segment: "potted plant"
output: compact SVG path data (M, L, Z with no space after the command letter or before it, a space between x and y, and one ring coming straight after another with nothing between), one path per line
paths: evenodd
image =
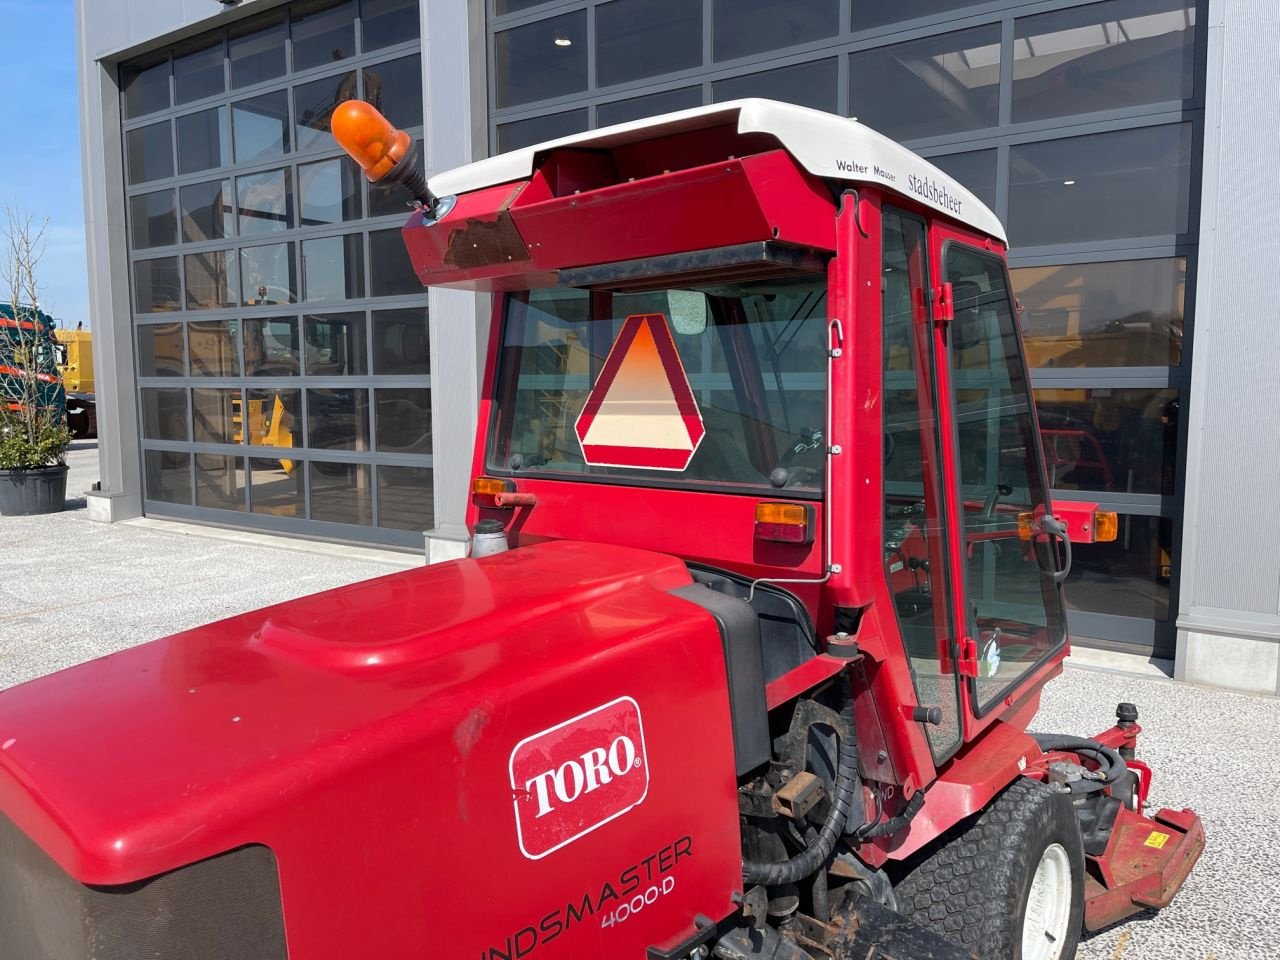
M72 438L65 424L65 395L55 367L54 320L40 309L35 272L44 248L48 225L35 228L31 217L8 208L5 241L4 279L8 281L9 303L0 303L0 515L24 515L62 511L64 505L68 469L64 458Z

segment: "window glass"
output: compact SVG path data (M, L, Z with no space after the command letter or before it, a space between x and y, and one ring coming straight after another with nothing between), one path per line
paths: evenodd
M1013 121L1020 122L1190 98L1194 92L1195 5L1194 0L1111 0L1015 20L1013 100Z
M134 196L129 199L132 247L138 249L171 245L177 243L177 222L174 191L172 189Z
M335 145L330 128L330 118L338 104L357 97L356 75L353 71L333 77L326 77L294 88L295 144L298 151L329 148Z
M297 320L291 317L278 318L248 319L244 320L244 340L245 374L249 376L261 376L280 377L295 376L300 373L300 365Z
M950 13L981 2L981 0L857 0L852 5L852 26L855 31L927 17Z
M215 309L236 306L235 262L233 251L210 251L196 254L189 254L184 257L184 272L186 284L186 304L188 310Z
M178 154L178 173L187 174L227 165L230 161L230 142L226 107L218 107L177 118L176 122Z
M284 155L290 150L289 115L286 91L281 90L233 104L232 110L235 144L236 163L248 163Z
M184 243L220 239L232 236L234 224L230 180L216 180L208 182L185 186L180 189L182 236Z
M377 470L379 500L378 513L378 526L391 529L425 531L434 528L433 493L433 479L431 467L395 467L380 465Z
M396 126L402 130L423 126L423 93L421 56L415 55L372 65L364 69L364 99L374 105Z
M384 452L411 454L428 454L432 453L431 440L431 417L430 390L426 388L375 389L377 450Z
M607 86L699 66L702 61L702 4L679 0L612 0L595 7L597 52L596 63L597 86Z
M501 108L584 91L587 84L586 12L578 11L499 32L494 35L494 75L496 106Z
M240 263L243 303L247 306L273 305L297 302L296 269L294 263L294 243L282 243L240 249Z
M404 220L415 199L407 188L401 185L369 184L369 217L395 215ZM419 172L425 174L425 152L423 142L418 140L416 154L416 167Z
M185 376L186 370L183 325L179 323L164 323L160 324L137 324L139 376L146 377Z
M497 148L499 152L505 152L585 131L589 128L588 110L584 108L497 125Z
M244 442L241 391L237 389L194 388L192 392L193 430L193 440L198 443L238 444Z
M715 0L713 57L717 61L729 60L832 37L839 32L839 0Z
M308 462L308 471L312 520L371 526L371 500L370 467L364 464L313 461Z
M369 406L367 389L310 389L306 391L308 431L307 446L312 448L369 451Z
M123 93L125 118L132 119L170 107L170 64L167 56L162 59L138 61L121 69L121 86Z
M365 315L361 313L322 314L303 317L305 365L307 376L336 376L363 375L368 372L365 326Z
M370 295L375 297L384 296L425 294L424 287L414 271L406 250L400 228L390 230L374 231L369 234L370 252Z
M219 37L211 41L206 39L176 51L174 59L175 102L179 105L224 93L226 87L224 63L225 53L223 40Z
M188 335L192 376L227 377L239 377L239 347L240 327L239 320L221 320L191 321L188 326Z
M168 441L189 441L187 395L187 390L182 388L142 388L140 391L143 435L145 439Z
M837 106L837 61L833 58L713 82L713 101L721 102L750 97L764 97L835 113Z
M895 140L905 141L997 126L999 117L1000 26L990 25L853 53L850 60L851 112L861 122Z
M1145 127L1010 147L1010 188L1008 222L1011 241L1016 246L1093 241L1187 233L1189 222L1191 127L1189 123Z
M191 454L169 451L146 450L144 455L146 498L152 501L177 504L192 504L192 489Z
M134 265L134 281L135 305L137 313L167 312L181 309L178 257L165 257L157 259L137 261Z
M173 147L170 122L168 120L127 131L125 135L128 176L128 183L132 185L168 178L174 175Z
M302 425L300 409L300 391L295 389L269 388L265 389L251 389L247 391L250 445L291 449L302 445ZM277 462L277 467L293 478L299 476L296 463L286 459Z
M342 0L336 3L331 0L296 5L291 11L293 64L294 71L303 71L347 58L355 54L355 3L351 0Z
M319 302L363 298L365 294L365 279L363 245L363 234L341 236L302 241L302 257L304 300L311 302Z
M298 183L300 199L300 227L339 223L362 218L361 201L357 168L353 161L346 158L337 158L298 166Z
M1112 542L1074 545L1072 569L1065 583L1068 609L1163 621L1171 619L1169 599L1173 548L1172 519L1120 514L1117 539Z
M607 126L694 107L701 105L701 87L695 86L598 105L597 110L598 126ZM565 134L578 131L568 129Z
M1184 257L1023 268L1011 271L1014 287L1023 309L1022 322L1028 362L1032 368L1051 367L1177 366L1181 362L1187 261Z
M373 364L375 375L424 376L430 373L428 315L426 309L376 310L372 313L374 341Z
M198 454L194 457L195 467L196 505L218 509L243 511L245 491L244 458L214 454Z
M250 510L256 514L290 517L302 517L304 512L304 464L290 459L271 459L249 458Z
M996 172L997 150L989 149L948 155L927 157L928 161L969 189L977 198L994 211L997 205L996 186Z
M496 15L504 15L519 12L536 7L550 1L548 0L493 0L494 6L494 11Z
M418 39L420 35L420 15L419 0L362 0L361 18L363 50L367 52L391 45Z
M238 89L283 76L286 70L285 57L287 34L282 15L275 15L232 26L230 31L229 52L232 87Z
M292 224L291 170L285 169L238 177L236 182L239 217L239 236L246 237L268 235L288 229Z

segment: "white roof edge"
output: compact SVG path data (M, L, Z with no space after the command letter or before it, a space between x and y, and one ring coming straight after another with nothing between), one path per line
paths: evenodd
M534 172L536 155L550 149L569 146L605 148L725 123L736 114L739 133L765 133L775 136L805 170L816 176L839 181L874 184L896 192L1008 244L1004 227L994 213L956 180L901 145L858 122L813 109L762 99L744 99L676 112L567 136L485 159L432 176L429 182L432 192L443 197L528 178Z

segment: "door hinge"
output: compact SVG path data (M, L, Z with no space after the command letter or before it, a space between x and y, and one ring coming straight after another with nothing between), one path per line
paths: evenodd
M957 661L957 672L961 677L978 678L978 651L977 642L969 637L962 637L959 643L960 654Z
M952 284L948 282L934 288L931 292L935 307L934 312L934 321L939 324L948 323L955 319L954 297Z

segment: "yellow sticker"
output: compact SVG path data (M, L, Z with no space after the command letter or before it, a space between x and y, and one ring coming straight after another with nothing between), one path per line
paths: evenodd
M1156 831L1152 831L1144 843L1145 846L1160 849L1164 847L1166 843L1170 838L1169 834Z

